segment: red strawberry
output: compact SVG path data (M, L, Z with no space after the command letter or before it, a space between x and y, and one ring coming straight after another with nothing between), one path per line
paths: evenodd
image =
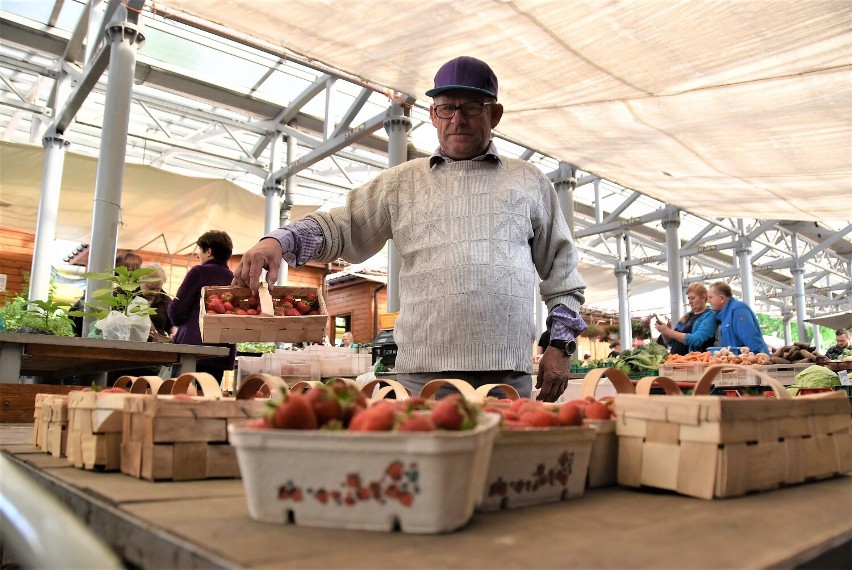
M234 310L235 314L240 315L246 315L246 311L242 308L239 307Z
M318 425L321 427L334 420L342 421L343 415L343 411L340 402L335 396L325 385L321 387L314 387L310 389L305 393L305 397L312 406L317 417Z
M531 411L521 415L520 422L530 426L531 427L553 427L559 425L559 421L556 415L551 411L544 409L541 410Z
M600 402L594 402L585 407L585 418L592 420L605 420L610 419L610 407Z
M583 413L580 407L575 405L566 403L558 409L557 417L561 426L580 426L583 422Z
M435 424L430 415L426 414L414 414L400 423L397 429L401 432L427 432L436 430Z
M258 313L258 311L252 308L248 308L247 310L246 308L246 315L257 315Z
M299 394L291 393L285 395L281 402L278 403L272 415L271 422L274 427L280 429L317 429L318 425L316 414L310 404L305 397Z
M292 306L292 305L295 301L294 295L290 294L285 294L283 297L283 302L288 303Z
M449 430L461 430L472 429L476 424L476 419L477 409L472 406L463 398L458 394L452 394L438 401L438 402L432 410L432 418L438 428Z
M286 316L302 316L302 312L301 314L297 309L293 308L288 308L290 309L285 309L284 314Z
M308 304L303 301L299 300L292 305L301 315L305 315L309 313L312 309Z
M380 402L372 406L359 412L352 418L349 428L352 431L388 431L392 429L395 421L395 412L392 406Z
M227 301L223 301L223 306L226 312L233 312L235 309L234 305L231 302Z
M220 299L216 298L207 301L206 307L209 312L211 310L218 314L225 314L225 309L224 305Z

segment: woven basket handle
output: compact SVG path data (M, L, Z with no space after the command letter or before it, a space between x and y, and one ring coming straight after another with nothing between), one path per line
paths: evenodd
M120 388L130 391L133 383L136 379L136 377L127 375L122 375L114 382L113 387Z
M288 390L286 383L279 377L263 373L252 374L243 379L241 385L236 394L235 399L240 400L250 400L255 398L258 391L263 392L265 387L270 395L277 395L282 389L285 394Z
M639 380L635 388L636 394L649 396L652 388L655 384L661 386L667 395L681 395L682 391L675 381L668 377L664 376L660 377L645 377Z
M164 381L159 376L141 376L134 380L130 388L130 393L139 394L147 394L149 389L151 394L157 394Z
M622 394L634 394L636 391L632 383L626 374L615 368L597 368L588 372L584 377L580 395L581 399L587 396L595 397L599 381L603 378L609 379L613 385L617 393Z
M492 391L496 389L502 389L507 398L511 400L515 400L520 399L520 396L516 389L512 386L504 383L497 383L493 384L488 384L480 386L474 390L479 402L484 401Z
M361 392L365 397L375 399L385 399L392 393L395 399L400 400L405 400L411 396L410 391L397 381L392 379L376 379L367 383L361 388ZM375 389L379 386L379 390Z
M219 384L213 376L207 373L201 372L183 373L176 379L171 392L173 394L186 394L189 387L193 381L197 381L201 388L205 399L221 399L222 396Z
M420 397L427 399L433 397L442 386L447 384L455 388L465 399L473 401L477 400L477 395L470 383L460 379L435 379L426 383L421 390Z
M694 387L693 395L708 395L714 379L724 370L731 369L739 369L748 370L760 378L761 384L771 386L777 399L791 399L792 397L783 384L765 373L752 366L737 365L729 364L714 364L706 368L704 373Z

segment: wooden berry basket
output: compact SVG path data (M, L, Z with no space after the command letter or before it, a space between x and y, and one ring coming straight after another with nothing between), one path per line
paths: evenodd
M245 287L212 286L202 288L200 303L199 322L203 343L272 342L322 342L328 319L327 308L320 289L315 287L271 286L267 292L266 287L261 287L258 293L262 307L267 307L261 315L206 314L205 303L210 294L232 293L237 297L245 297L251 295L250 289ZM273 316L271 308L271 299L281 299L288 294L300 299L310 295L316 295L319 306L319 315L285 316ZM264 302L269 294L268 305Z
M761 384L771 386L775 392L775 398L728 398L706 395L720 370L732 365L714 365L709 368L696 386L693 396L669 396L619 395L616 400L618 416L616 420L619 443L618 483L631 487L648 486L706 499L730 497L833 476L852 471L852 421L849 398L837 392L792 398L780 382L752 367L752 373L760 376Z
M173 393L186 394L188 385L194 381L199 382L205 397L151 395L125 399L121 445L121 471L127 475L152 481L167 480L192 480L212 478L238 478L240 474L234 449L228 444L227 429L229 424L259 416L266 405L266 399L252 399L265 386L268 391L287 390L286 384L279 378L264 374L253 375L245 379L236 398L222 398L216 380L207 373L186 373L175 379Z
M592 446L586 487L590 489L616 485L618 456L618 442L616 431L615 420L608 420L587 420L588 426L596 430L596 436ZM587 396L596 397L596 392L600 381L605 378L610 380L618 395L635 393L635 389L628 376L616 368L598 368L590 371L584 377L580 395L581 399Z

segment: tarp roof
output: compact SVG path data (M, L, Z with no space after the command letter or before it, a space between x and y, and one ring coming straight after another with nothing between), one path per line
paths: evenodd
M763 219L848 220L848 201L852 196L852 3L845 0L734 2L673 2L669 0L624 0L617 2L566 0L465 0L336 2L311 0L291 0L284 5L253 0L163 0L153 4L154 12L181 12L220 25L238 37L245 34L422 100L440 64L463 53L488 61L498 74L500 99L507 111L498 130L523 144L622 185L699 214Z

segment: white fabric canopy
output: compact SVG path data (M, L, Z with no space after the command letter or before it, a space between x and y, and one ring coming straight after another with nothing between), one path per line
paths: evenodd
M160 12L176 10L268 42L359 77L422 99L439 65L463 53L489 61L500 79L499 96L507 111L498 130L505 135L577 167L700 215L763 219L846 220L852 191L852 4L846 0L713 1L631 0L604 2L593 0L516 0L352 1L291 0L284 4L251 0L165 0L155 3Z

